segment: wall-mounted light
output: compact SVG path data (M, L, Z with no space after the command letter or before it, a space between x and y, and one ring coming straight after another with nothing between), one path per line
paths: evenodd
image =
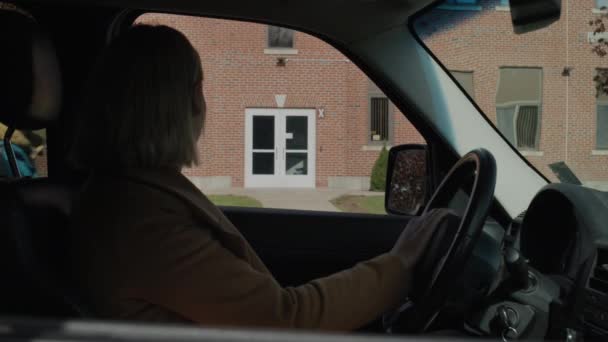
M286 66L288 59L284 57L277 57L277 61L276 66L282 67Z

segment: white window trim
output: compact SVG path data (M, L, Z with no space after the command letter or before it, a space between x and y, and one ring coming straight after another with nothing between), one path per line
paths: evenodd
M597 135L594 143L595 147L591 154L594 155L608 155L608 148L598 148L597 145ZM596 101L596 111L595 116L596 121L595 124L597 128L598 114L597 107L600 106L608 106L608 101L604 100L600 100L602 101Z
M599 15L604 14L608 14L608 10L604 10L597 8L593 8L592 11L593 14Z
M528 100L530 101L513 101L502 103L501 104L496 106L498 108L506 108L514 106L533 106L535 105L540 107L542 103L539 101Z
M294 55L298 54L298 49L290 48L265 48L264 50L264 54L273 55Z
M501 11L510 12L510 6L506 5L508 6L502 5L497 5L495 8L496 11Z
M596 156L608 156L608 149L595 149L591 151L591 155Z
M387 145L364 145L361 147L361 151L381 151L383 147L384 146L386 146L386 149L389 150L392 146L388 144Z
M519 150L519 151L522 155L523 156L535 156L539 157L544 156L544 152L539 150Z
M519 112L519 108L522 106L538 106L538 116L539 116L538 120L539 124L537 128L536 136L538 140L536 145L538 146L537 149L528 149L522 150L517 147L518 144L517 129L514 130L515 147L525 156L542 156L543 152L539 148L540 144L541 122L542 124L541 117L542 103L535 101L515 101L513 102L508 102L496 107L499 108L506 108L510 107L515 106L515 111L513 117L513 127L516 128L517 119Z

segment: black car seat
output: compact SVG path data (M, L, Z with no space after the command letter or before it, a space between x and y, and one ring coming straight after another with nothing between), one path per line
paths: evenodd
M69 240L67 235L73 188L56 182L49 178L20 178L17 171L11 179L3 179L0 184L0 315L20 315L61 318L86 316L87 312L70 280L68 265ZM35 20L22 12L2 9L0 13L0 45L2 49L0 61L0 121L8 127L7 136L14 129L32 130L46 128L58 117L61 99L61 82L57 58L51 42L37 24Z

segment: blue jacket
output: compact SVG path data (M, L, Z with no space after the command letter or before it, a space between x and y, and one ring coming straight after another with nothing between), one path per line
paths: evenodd
M26 152L19 145L12 144L13 149L16 159L17 165L22 177L36 177L36 169ZM10 165L4 147L4 142L0 140L0 177L7 177L11 174L10 169Z

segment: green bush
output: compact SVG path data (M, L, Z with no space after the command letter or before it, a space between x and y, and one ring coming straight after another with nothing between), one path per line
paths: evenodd
M386 183L386 176L388 164L388 158L389 152L384 145L374 165L372 171L370 185L370 191L385 191Z

